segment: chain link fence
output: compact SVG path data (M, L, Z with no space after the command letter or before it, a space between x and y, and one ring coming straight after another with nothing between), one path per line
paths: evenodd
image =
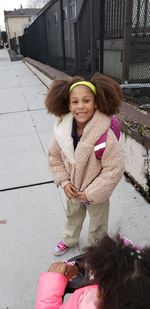
M113 1L105 0L105 28L104 51L104 73L112 76L121 81L127 100L135 103L142 109L150 110L150 0L117 0Z

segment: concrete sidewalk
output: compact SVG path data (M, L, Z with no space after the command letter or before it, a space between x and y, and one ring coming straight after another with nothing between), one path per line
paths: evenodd
M44 105L44 101L47 89L40 79L21 61L11 62L7 50L0 50L0 220L5 219L8 221L4 224L0 224L0 242L1 246L0 261L1 286L0 291L0 309L33 309L37 288L37 283L39 272L47 270L51 260L53 260L52 249L62 234L65 221L65 197L61 189L57 189L48 170L46 154L48 146L52 138L52 117L47 114ZM150 242L149 226L150 224L150 209L149 205L131 184L122 179L111 198L111 207L109 225L109 233L112 234L118 231L135 242L142 245ZM78 254L87 243L88 217L84 225L80 240L79 247L72 249L65 255L65 259ZM47 78L47 84L50 84L51 80Z

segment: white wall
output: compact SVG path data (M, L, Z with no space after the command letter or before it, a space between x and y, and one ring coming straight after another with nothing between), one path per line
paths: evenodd
M28 22L29 17L25 17L24 16L20 17L15 17L7 18L7 31L9 31L9 33L10 39L14 37L18 37L22 35L23 33L22 34L24 24Z

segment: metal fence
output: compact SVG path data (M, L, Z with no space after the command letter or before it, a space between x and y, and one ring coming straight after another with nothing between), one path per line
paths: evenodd
M19 43L17 43L17 38L15 37L10 40L11 48L18 54L20 51L19 47Z
M124 20L125 0L116 0L112 1L106 0L105 3L105 39L109 39L116 38L116 39L121 38L123 37L124 21Z
M121 83L122 83L124 88L127 88L127 94L134 98L139 97L139 89L142 89L141 100L149 104L150 90L150 0L82 0L82 5L80 0L74 1L78 14L72 17L69 0L53 0L42 12L29 28L25 29L24 35L19 38L21 54L32 58L64 71L72 75L76 74L80 74L86 77L92 75L96 70L113 77ZM77 9L80 2L80 10Z

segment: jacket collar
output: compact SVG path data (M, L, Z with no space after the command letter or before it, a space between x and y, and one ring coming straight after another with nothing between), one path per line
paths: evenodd
M54 128L54 133L56 140L58 143L63 152L71 164L75 162L74 151L73 140L71 134L72 128L72 124L73 118L71 113L69 113L61 117L55 117Z
M110 124L110 117L96 110L93 116L84 129L83 132L80 142L77 146L76 151L74 151L73 140L72 136L71 135L73 118L71 113L69 113L61 117L55 117L54 128L54 134L57 141L59 145L66 157L68 161L72 164L74 164L77 160L77 162L85 160L84 161L84 167L86 163L92 150L96 141L108 128ZM81 159L80 144L82 145L82 149L85 148L84 154ZM80 163L79 166L80 168Z

